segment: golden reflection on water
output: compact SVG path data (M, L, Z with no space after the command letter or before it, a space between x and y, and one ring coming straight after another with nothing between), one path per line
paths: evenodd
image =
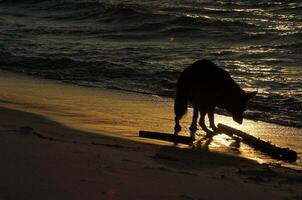
M190 13L185 13L184 16L187 17L197 19L211 19L213 18L207 15L192 14L191 13L189 14Z
M243 22L247 24L252 25L259 26L259 23L261 23L261 26L266 27L262 31L258 29L258 32L249 32L246 34L253 35L265 34L268 32L272 32L277 33L281 36L285 35L289 35L297 33L302 30L302 25L292 20L298 16L291 14L285 14L270 12L266 12L268 11L258 8L249 9L249 8L244 9L240 8L229 9L219 8L213 8L207 7L203 10L218 12L223 12L230 11L236 13L245 13L255 17L230 18L226 17L221 17L217 15L202 14L190 13L183 13L184 16L196 19L209 19L218 20L224 22Z

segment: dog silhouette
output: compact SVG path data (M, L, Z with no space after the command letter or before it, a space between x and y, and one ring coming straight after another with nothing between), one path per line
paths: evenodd
M233 120L242 125L243 118L243 114L246 109L248 101L255 96L257 92L246 92L233 80L228 72L219 67L211 61L204 59L197 61L185 69L181 74L178 80L177 84L175 100L174 104L175 120L174 134L177 135L181 128L179 121L187 111L188 104L191 104L193 108L193 113L192 122L190 127L191 137L195 138L195 133L197 129L197 120L200 112L200 117L199 124L204 131L208 134L212 134L217 129L214 122L214 109L217 107L225 109L232 114ZM208 113L209 122L211 130L206 127L205 122L205 117Z

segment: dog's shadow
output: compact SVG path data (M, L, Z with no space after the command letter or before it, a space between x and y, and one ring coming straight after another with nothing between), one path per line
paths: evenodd
M208 133L205 135L199 136L192 144L192 149L197 150L204 150L208 151L210 150L210 146L214 139L213 138L218 135L222 134L222 132L210 132L212 133ZM227 146L234 152L238 152L239 154L240 150L239 152L240 147L241 139L240 139L236 137L232 137L229 139L233 141Z
M192 149L199 150L203 149L204 150L209 150L209 147L213 140L213 137L217 134L207 134L205 135L200 137L196 140L194 141L192 145Z
M160 164L170 169L178 170L199 169L203 168L212 167L232 166L236 163L248 163L252 162L240 157L235 156L231 154L226 154L218 151L212 150L211 143L217 140L213 137L222 133L208 134L203 135L197 134L197 140L194 141L190 148L176 148L173 146L164 146L159 149L152 157ZM228 146L232 149L232 145ZM233 138L230 139L233 140Z

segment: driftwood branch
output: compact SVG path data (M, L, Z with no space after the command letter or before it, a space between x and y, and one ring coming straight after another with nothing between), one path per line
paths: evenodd
M291 150L288 148L284 148L278 147L268 142L262 140L246 133L223 124L218 124L218 129L215 133L215 135L221 133L223 133L230 136L230 137L234 137L235 136L241 138L241 141L246 144L276 159L291 162L295 162L297 159L297 154L295 151ZM191 144L193 143L193 139L191 137L171 134L167 133L156 132L146 131L141 130L140 132L139 130L139 137L141 137L160 140L167 141L175 143L187 144Z
M291 162L295 162L297 159L297 154L295 151L291 150L288 148L284 148L278 147L274 145L269 142L267 142L253 136L241 131L228 126L222 124L218 124L218 130L219 134L220 132L225 134L231 136L231 137L236 136L241 138L243 143L245 143L252 147L277 159L286 161Z

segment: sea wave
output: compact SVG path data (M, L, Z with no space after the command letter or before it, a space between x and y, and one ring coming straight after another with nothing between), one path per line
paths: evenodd
M198 59L205 58L210 59L230 72L233 78L243 87L249 89L258 89L258 96L252 100L247 116L254 119L301 127L302 122L301 99L301 51L302 28L300 24L302 3L298 1L262 1L242 0L231 2L226 0L216 1L185 1L181 2L176 0L143 1L131 0L127 1L115 0L108 1L98 0L56 0L52 1L46 0L12 1L0 0L0 17L1 31L0 40L0 68L12 71L24 73L42 78L53 79L80 85L96 87L105 87L170 97L174 97L176 81L181 71L188 65Z
M173 98L175 93L176 81L181 71L172 71L168 69L159 69L152 71L147 71L137 70L133 67L129 67L120 63L116 63L105 61L91 62L72 59L64 57L60 58L48 57L50 58L16 56L6 52L0 52L0 68L12 71L25 73L31 75L48 79L53 79L84 86L95 87L105 87L149 94L154 94ZM302 103L301 99L280 94L268 94L260 94L252 100L249 106L250 111L246 115L247 118L277 123L285 125L289 125L301 127L301 113L295 112L302 107Z

